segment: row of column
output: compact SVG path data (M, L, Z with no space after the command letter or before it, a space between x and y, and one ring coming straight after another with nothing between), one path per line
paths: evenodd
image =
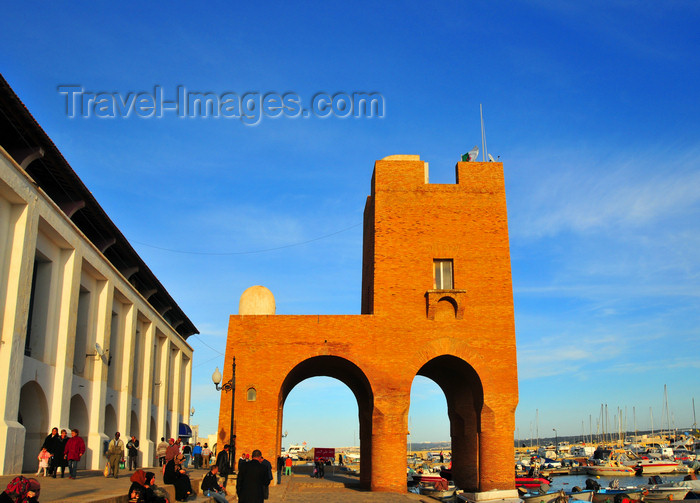
M141 440L140 450L147 465L153 460L155 447L151 439L176 434L179 422L188 417L191 374L191 348L115 270L103 255L93 247L54 204L28 183L26 178L4 156L0 156L0 166L4 183L0 183L0 251L0 326L2 333L0 348L0 383L6 383L5 394L0 389L0 474L20 473L22 466L25 430L18 420L21 387L28 382L36 380L46 396L48 426L69 427L71 398L79 393L87 405L89 431L81 431L81 436L87 437L88 451L87 466L94 469L103 466L103 443L115 432L105 432L105 409L110 402L116 411L117 429L124 435L136 430ZM50 288L51 327L35 337L45 337L41 347L57 352L40 361L24 355L32 289L32 279L39 232L56 244L58 259L51 264L58 269L51 277L59 279ZM102 348L119 347L118 353L110 354L117 377L113 389L108 387L108 356L99 357L82 378L74 373L74 360L85 357L74 353L81 279L86 267L106 279L96 280L89 314L96 339L88 338L88 353L94 353L93 345L96 341ZM131 379L134 374L136 337L143 337L139 384L140 404ZM117 344L112 340L112 316L117 286L122 295L119 329L113 336L123 339ZM132 409L136 412L139 422L138 428L129 427ZM151 416L155 421L157 435L151 432ZM154 376L154 365L158 365L160 371ZM165 431L169 422L172 431Z

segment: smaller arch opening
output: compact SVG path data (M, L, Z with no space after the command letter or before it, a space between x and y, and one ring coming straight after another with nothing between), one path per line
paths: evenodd
M255 388L254 387L250 387L247 391L246 398L247 396L247 401L256 401L257 397L257 392Z
M443 297L437 302L434 317L434 319L439 321L442 320L452 320L456 319L457 311L458 306L456 301L449 297Z

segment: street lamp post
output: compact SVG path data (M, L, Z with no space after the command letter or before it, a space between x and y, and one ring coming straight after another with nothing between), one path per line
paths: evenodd
M555 433L555 453L559 454L558 453L558 437L556 428L553 428L553 430Z
M230 421L229 462L231 470L233 470L235 458L235 442L236 436L233 434L234 424L235 386L236 370L235 356L232 363L232 376L230 380L220 385L222 378L218 366L212 376L212 380L218 392L219 391L223 390L227 392L231 392L231 410Z

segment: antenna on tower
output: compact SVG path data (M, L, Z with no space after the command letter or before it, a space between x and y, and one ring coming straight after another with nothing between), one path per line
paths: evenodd
M490 160L488 156L486 144L485 132L485 128L483 116L483 108L481 103L480 106L481 126L482 148L482 158L483 162Z

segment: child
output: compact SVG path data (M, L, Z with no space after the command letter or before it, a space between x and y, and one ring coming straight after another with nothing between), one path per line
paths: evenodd
M39 467L36 475L38 476L43 470L43 474L44 478L47 474L47 472L49 465L49 461L52 455L43 447L38 457L39 463Z

